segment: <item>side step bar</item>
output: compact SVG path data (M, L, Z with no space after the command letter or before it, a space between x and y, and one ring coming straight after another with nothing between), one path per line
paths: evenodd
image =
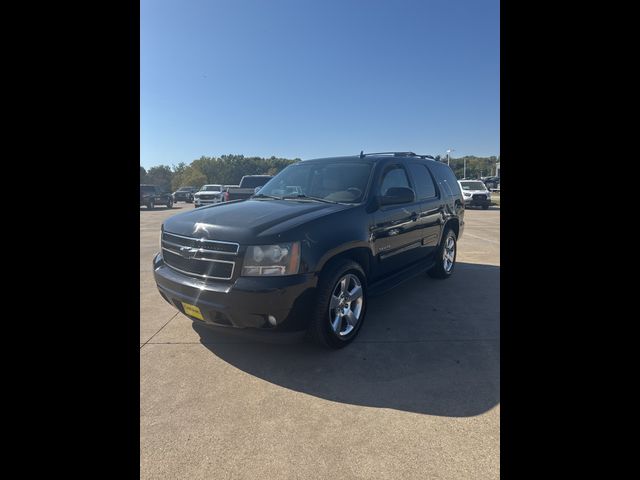
M421 274L426 274L426 271L432 267L435 263L433 256L415 264L411 265L404 269L374 283L369 286L369 296L378 296L392 289L406 281L411 279Z

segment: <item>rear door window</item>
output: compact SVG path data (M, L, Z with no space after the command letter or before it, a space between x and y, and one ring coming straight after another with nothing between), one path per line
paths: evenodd
M417 163L409 164L409 169L415 185L417 199L422 200L437 197L436 190L430 173L424 165Z
M462 192L455 175L449 166L438 162L434 162L429 164L430 169L441 186L449 195L454 196L462 195Z

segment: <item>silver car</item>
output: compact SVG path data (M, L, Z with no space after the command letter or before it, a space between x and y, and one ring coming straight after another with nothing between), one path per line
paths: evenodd
M483 182L479 180L459 180L458 182L462 191L465 203L465 207L472 206L479 206L486 210L491 204L491 193Z

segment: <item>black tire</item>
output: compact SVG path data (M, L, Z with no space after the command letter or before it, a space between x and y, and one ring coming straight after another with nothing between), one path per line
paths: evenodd
M457 257L457 238L455 232L450 228L445 231L436 253L436 263L427 273L431 278L445 279L449 278L452 274L455 268L455 261ZM445 246L447 243L449 238L452 238L454 247L453 256L453 261L451 267L447 269L444 256L445 250Z
M321 346L332 349L340 349L351 343L358 334L365 319L368 302L366 276L361 266L357 263L348 259L342 259L328 264L322 272L317 289L316 305L313 310L308 328L308 334L312 341ZM348 274L355 275L359 279L362 289L363 302L358 320L350 333L342 337L335 333L331 327L329 315L330 305L330 300L334 291L338 286L340 280Z
M147 203L147 207L149 210L153 210L155 208L155 204L153 200L151 200Z
M489 207L489 205L483 205L482 208L483 210L487 210Z
M167 209L172 209L173 205L173 201L170 199L168 200L166 205Z

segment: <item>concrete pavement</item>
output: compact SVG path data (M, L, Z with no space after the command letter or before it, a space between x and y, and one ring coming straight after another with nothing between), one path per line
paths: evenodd
M358 339L344 350L329 352L304 342L287 345L262 344L229 336L222 337L191 321L167 304L156 291L151 270L151 258L158 248L160 222L169 216L194 206L180 202L172 210L140 211L141 310L140 315L140 352L141 478L148 479L359 478L476 479L499 478L499 209L467 210L465 234L459 243L457 272L444 282L424 276L409 281L384 296L370 299L368 315Z

